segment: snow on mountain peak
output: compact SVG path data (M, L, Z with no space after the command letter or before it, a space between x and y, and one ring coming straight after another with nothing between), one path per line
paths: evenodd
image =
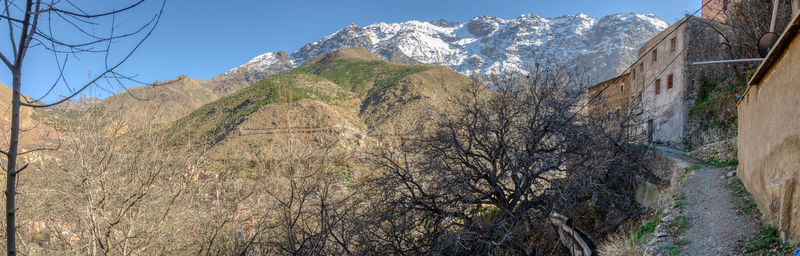
M391 61L446 65L461 73L469 75L477 73L483 75L506 72L526 73L526 69L545 58L587 70L594 80L604 80L622 71L636 59L636 51L646 41L669 25L651 13L647 15L630 13L617 14L596 18L581 14L544 18L534 14L525 14L509 20L488 16L478 16L466 22L449 22L444 20L428 22L414 20L397 23L377 23L362 27L352 23L344 28L324 37L319 41L310 43L289 55L291 64L297 66L311 58L340 48L363 47ZM276 63L276 55L269 53L259 56L244 65L253 70L267 68Z

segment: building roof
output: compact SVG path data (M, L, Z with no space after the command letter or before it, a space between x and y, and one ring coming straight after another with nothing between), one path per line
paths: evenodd
M676 31L681 26L692 25L689 20L696 19L702 20L702 18L686 14L684 17L671 25L646 41L638 50L638 55L641 56L648 54L652 49L654 45L657 45L664 41L671 34Z
M592 91L597 89L602 86L615 82L620 79L623 79L631 73L630 70L628 70L622 74L618 76L616 76L604 81L588 87L587 88L588 91Z
M750 90L750 86L757 85L784 54L786 50L795 37L800 33L800 15L795 15L795 16L779 38L778 40L769 53L759 66L754 74L748 84L749 85L744 94L747 95ZM743 98L738 101L741 102Z

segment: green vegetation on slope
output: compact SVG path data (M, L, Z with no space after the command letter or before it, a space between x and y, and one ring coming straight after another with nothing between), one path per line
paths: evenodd
M713 128L725 130L735 127L737 121L736 104L737 99L736 96L742 93L746 87L746 82L729 82L726 78L719 81L713 81L701 80L694 105L689 108L689 114L690 118L699 121L699 131L706 131Z
M327 82L331 82L343 90L355 93L360 100L381 90L397 85L403 79L413 74L427 70L428 66L396 64L381 60L364 49L344 49L315 58L289 73L274 76L260 81L238 92L202 106L187 116L175 122L166 132L176 135L175 142L216 143L223 139L250 115L263 106L278 102L288 102L304 99L319 100L328 104L334 104L338 101L347 100L348 94L323 86Z
M664 211L660 210L655 213L654 216L635 230L631 238L634 244L643 244L646 238L649 238L653 233L657 224L659 223L661 215Z
M317 62L301 67L292 72L298 72L315 74L329 80L347 90L356 93L361 96L371 95L376 91L396 85L403 78L409 75L423 71L428 68L419 64L415 66L395 64L380 60L366 61L360 60L342 59L331 62Z
M293 73L279 75L260 81L253 85L243 89L237 93L227 96L208 104L202 106L187 116L179 120L171 127L169 132L183 132L184 136L177 138L181 141L193 138L208 141L221 139L247 116L262 106L282 100L291 101L307 98L314 92L308 89L295 87L292 82L296 81L298 74Z
M81 126L80 117L83 113L83 110L65 109L38 109L40 110L33 111L30 116L32 119L50 127L60 132L68 131L69 129Z

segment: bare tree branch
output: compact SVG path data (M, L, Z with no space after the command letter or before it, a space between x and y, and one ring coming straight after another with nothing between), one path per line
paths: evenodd
M105 16L113 15L119 13L132 9L144 2L146 0L142 0L121 9L108 12L104 13L92 14L86 14L85 12L77 13L56 8L49 8L42 10L37 13L51 12L55 12L62 13L73 16L85 18L97 18Z
M158 14L155 19L155 21L150 29L146 34L127 55L114 65L109 67L103 72L94 78L89 82L80 87L77 91L55 102L48 104L30 104L24 103L21 105L34 108L42 108L54 106L64 102L71 99L85 90L85 89L94 84L99 80L120 66L130 58L133 54L144 42L152 33L160 20L166 1L164 1L160 10Z
M2 60L5 65L10 69L13 69L13 65L11 61L9 61L1 52L0 54L0 60Z
M11 48L15 59L17 58L16 45L16 43L14 35L14 31L12 23L12 20L16 20L9 17L5 16L4 17L7 21L9 29L9 36L11 44ZM5 8L4 9L4 13L10 15L9 6L9 4L7 0L5 0L4 3ZM6 64L10 67L8 68L11 69L13 65L11 64ZM4 62L8 61L3 56ZM17 21L18 23L22 23L22 21Z

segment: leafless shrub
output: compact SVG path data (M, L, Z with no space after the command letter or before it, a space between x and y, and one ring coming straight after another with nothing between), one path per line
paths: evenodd
M0 150L7 157L3 168L6 172L5 198L6 214L5 249L8 255L16 255L18 250L16 236L17 230L16 213L20 207L16 205L18 174L28 166L16 163L21 156L43 150L52 150L52 148L39 148L26 151L20 148L20 115L22 107L35 109L51 107L69 100L101 81L125 87L122 81L139 83L134 78L118 73L118 68L129 59L139 47L153 32L161 17L166 1L162 1L154 14L143 22L135 25L127 22L118 22L117 18L136 15L141 19L142 13L131 14L135 8L148 5L142 1L115 7L116 9L95 12L88 4L78 5L70 1L50 1L30 0L22 2L3 0L0 21L8 24L8 47L0 47L0 60L11 74L13 90L10 99L10 121L8 147ZM35 55L54 56L51 77L52 84L22 84L23 71L24 61L28 53ZM74 60L93 59L100 68L100 73L90 74L88 82L78 82L69 75L72 68L70 57ZM69 91L62 99L49 103L39 102L59 88ZM47 91L36 99L22 96L21 91L38 87ZM115 43L129 40L134 44L130 47L121 47ZM37 75L44 76L49 72L42 72L43 65L38 65Z
M494 80L495 93L483 93L477 84L467 98L453 100L457 113L443 117L434 130L405 140L397 149L381 149L376 155L376 162L383 174L374 181L382 197L378 205L384 210L382 220L373 230L375 246L386 252L401 254L437 253L450 254L501 254L546 253L553 247L553 243L542 245L532 237L547 231L541 224L551 211L558 210L578 218L582 228L594 234L605 233L613 229L639 208L634 198L635 175L645 173L646 148L639 145L641 133L636 132L637 118L630 117L634 111L625 111L598 116L589 115L583 110L582 89L576 86L574 75L562 70L543 68L526 77L509 77ZM552 235L540 239L554 239Z
M37 165L33 171L36 175L22 179L21 211L25 213L22 218L21 239L22 251L32 254L115 254L124 255L174 252L177 240L182 240L182 227L175 221L186 217L175 214L184 213L177 203L187 190L187 178L183 172L187 167L196 165L201 156L183 147L163 147L161 138L151 133L138 133L143 135L123 135L98 131L95 126L88 125L75 130L65 141L59 151L45 151L38 155Z

